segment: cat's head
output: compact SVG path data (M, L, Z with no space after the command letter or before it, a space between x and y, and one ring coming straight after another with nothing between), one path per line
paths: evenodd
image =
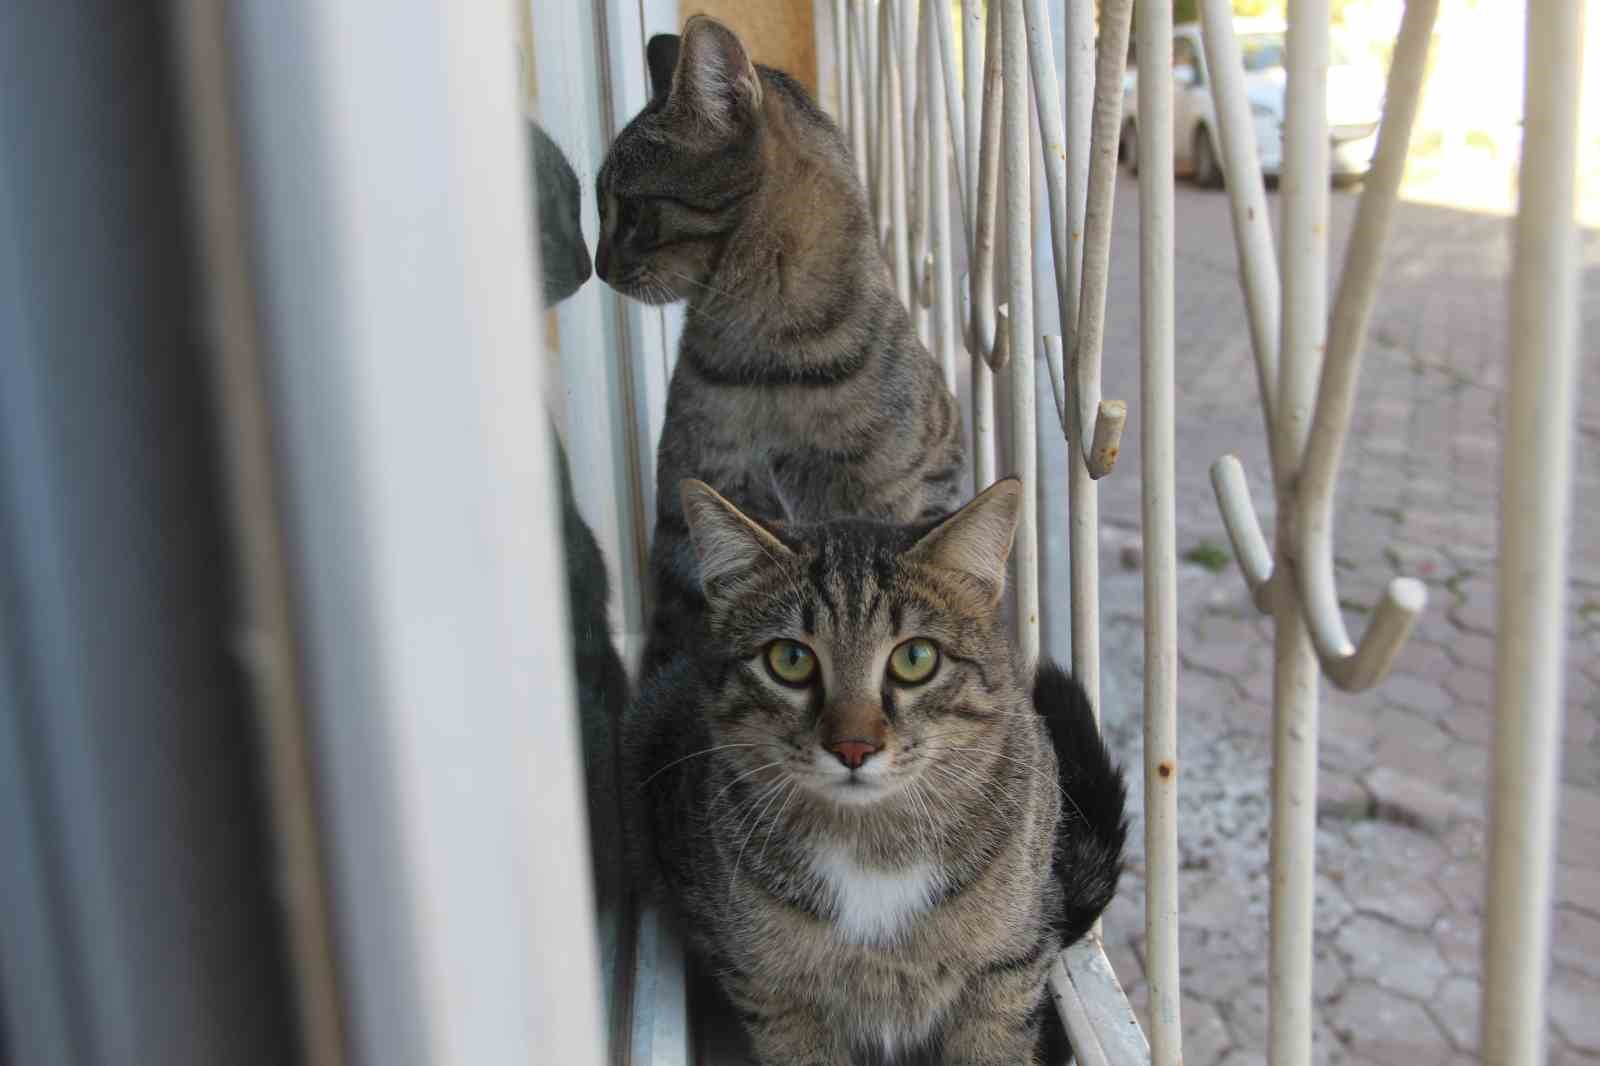
M595 182L601 229L596 252L596 274L623 294L651 303L665 303L702 294L732 240L770 252L782 246L791 256L833 217L847 211L859 196L847 148L833 123L788 74L754 65L736 33L710 17L690 17L681 35L656 35L646 46L653 92L651 101L614 140Z
M1006 568L1021 504L1022 483L1011 478L995 484L959 511L931 526L904 528L852 520L793 527L767 526L752 520L706 485L695 480L683 483L684 508L700 565L717 680L707 708L717 738L739 763L755 769L770 763L812 794L841 805L872 804L923 778L956 792L971 751L995 750L1021 703L1011 651L999 617Z
M542 276L542 305L549 307L571 296L591 275L591 262L581 227L581 185L572 167L559 147L537 123L529 121L528 126L529 161L536 188Z

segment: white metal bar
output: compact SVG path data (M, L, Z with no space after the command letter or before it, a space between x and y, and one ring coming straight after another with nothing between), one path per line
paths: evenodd
M1228 454L1216 460L1210 468L1211 480L1223 522L1253 601L1260 611L1272 611L1270 585L1273 574L1273 560L1257 518L1242 465L1235 455Z
M1066 136L1061 114L1060 90L1056 73L1050 21L1042 0L1026 0L1025 7L1031 73L1046 175L1057 294L1063 328L1077 308L1077 293L1069 293L1072 272L1069 268L1075 242L1068 239ZM1063 415L1063 431L1080 441L1080 450L1089 457L1090 466L1108 472L1114 464L1126 418L1125 402L1100 400L1097 384L1091 392L1087 381L1100 377L1097 357L1093 373L1086 373L1083 359L1073 364L1082 377L1067 388L1056 348L1046 348L1052 379L1057 391L1057 411ZM1073 425L1090 427L1087 439ZM1076 418L1066 407L1077 404ZM1091 421L1087 412L1095 412Z
M885 209L881 196L885 189L883 173L887 166L887 139L882 135L883 87L883 74L879 60L880 30L880 17L877 10L878 0L858 0L858 18L864 63L864 94L866 102L866 141L868 148L869 191L871 195L875 218L881 218Z
M1355 400L1365 334L1380 274L1381 257L1402 178L1439 0L1409 0L1405 8L1391 68L1376 156L1367 178L1348 248L1330 326L1327 351L1316 393L1316 406L1298 482L1296 520L1299 542L1295 572L1308 628L1326 676L1340 689L1359 692L1383 680L1427 600L1421 581L1398 577L1390 583L1358 648L1353 645L1344 624L1334 572L1333 545L1333 504L1339 463Z
M1095 14L1085 2L1065 4L1065 129L1067 153L1067 302L1062 309L1061 330L1065 337L1077 337L1084 255L1083 242L1089 178L1089 146L1092 136L1095 61ZM1100 686L1099 551L1098 489L1087 468L1082 443L1067 433L1067 445L1072 656L1072 672L1084 687L1096 718L1102 715ZM1099 394L1101 367L1097 361L1078 365L1079 383L1094 396ZM1055 375L1065 378L1059 349L1052 354L1047 345L1047 361ZM1057 393L1065 400L1064 380Z
M964 89L967 117L968 184L976 210L968 219L969 235L966 341L971 358L972 392L973 456L976 488L992 484L997 478L994 359L1008 346L1004 330L998 328L994 300L994 244L999 178L999 142L1002 101L1001 86L1003 59L999 20L985 21L983 0L964 0L964 54L967 76Z
M1279 514L1292 514L1299 463L1309 423L1325 329L1329 154L1326 117L1326 76L1329 48L1329 0L1289 0L1286 48L1287 90L1283 172L1281 180L1283 300L1281 323L1279 393L1274 413ZM1312 974L1318 697L1318 666L1304 623L1294 581L1280 581L1275 591L1274 749L1271 860L1271 939L1269 955L1269 1061L1278 1066L1305 1066L1311 1062ZM1292 557L1291 521L1277 522L1276 569L1286 569Z
M1142 0L1138 5L1138 54L1147 76L1140 81L1139 160L1141 363L1141 509L1144 552L1144 750L1147 973L1151 1054L1153 1066L1180 1066L1182 1039L1179 990L1177 797L1177 559L1175 505L1175 297L1173 129L1172 10L1167 0Z
M1072 395L1068 397L1069 434L1081 442L1085 463L1094 479L1104 476L1113 466L1117 455L1114 449L1095 454L1094 441L1107 442L1121 433L1115 401L1102 403L1086 387L1096 375L1085 372L1085 365L1098 368L1102 353L1115 187L1117 144L1120 136L1122 93L1133 0L1106 0L1102 6L1097 57L1086 210L1081 293L1078 305L1077 330L1071 345L1067 378ZM1125 422L1125 405L1119 414Z
M1033 316L1032 270L1030 112L1026 33L1021 0L1005 0L1001 19L1004 53L1005 202L1009 285L1009 329L1011 356L1009 371L1011 454L1012 469L1024 484L1022 512L1012 554L1016 575L1014 600L1017 649L1023 664L1036 660L1040 641L1039 624L1035 355Z
M984 73L982 80L983 105L978 165L977 216L969 262L969 308L968 347L997 371L1005 365L1009 338L1006 330L999 328L999 311L996 306L995 247L1001 177L1004 55L1001 34L1002 19L990 17L987 22Z
M342 952L358 1062L518 1062L534 1047L549 1061L598 1066L605 1046L565 613L531 592L561 586L558 513L541 392L540 332L530 294L538 290L528 183L505 10L494 5L350 3L335 8L308 0L255 0L235 5L243 118L263 285L287 459L295 468L290 539L303 547L306 641L327 796Z
M894 8L894 34L899 81L899 101L903 144L909 156L916 137L915 103L919 93L919 62L920 48L918 20L921 6L919 0L884 0ZM909 159L903 174L907 181L912 177ZM916 260L911 260L914 273Z
M1270 448L1274 437L1272 413L1276 402L1278 365L1280 282L1251 108L1245 88L1243 59L1233 28L1234 13L1230 0L1201 0L1202 35L1217 122L1217 133L1238 258L1265 424Z
M934 345L932 316L928 312L932 302L931 221L931 166L930 131L926 106L928 94L921 90L928 77L928 41L933 34L919 30L914 64L906 69L907 96L911 85L917 86L912 127L914 148L911 159L910 258L912 299L911 308L920 340L932 353ZM902 0L919 20L927 15L922 0Z
M962 217L964 235L971 234L970 218L975 207L974 197L969 194L966 179L967 170L965 113L954 52L951 3L935 3L932 17L937 36L937 60L941 85L935 89L945 96L945 112L947 116L949 143L947 151L956 175L956 194ZM964 243L970 242L970 236L964 236Z
M872 187L870 163L868 104L870 93L863 37L863 3L847 1L849 5L846 18L848 33L848 58L850 65L849 90L849 138L855 161L857 176L869 197Z
M1571 519L1572 453L1579 366L1579 243L1574 212L1585 6L1582 0L1529 4L1526 29L1525 120L1513 271L1506 422L1504 427L1496 678L1497 702L1481 1017L1483 1058L1487 1066L1518 1066L1545 1061L1544 1020L1563 690L1568 544Z
M879 46L883 91L883 111L880 124L888 143L879 149L887 151L887 234L897 293L906 307L911 308L911 274L907 193L907 160L906 125L903 113L902 70L895 44L895 6L892 0L883 0L880 6Z
M830 15L829 19L835 98L834 115L848 142L851 126L849 84L850 50L848 20L846 12L846 0L833 0L828 8ZM817 3L814 7L819 17L815 20L820 24L821 5Z
M929 212L931 216L929 253L932 273L932 313L935 353L944 372L946 384L954 394L956 387L957 351L959 340L957 299L954 278L954 263L958 241L954 238L950 186L950 125L944 88L944 67L938 46L941 42L929 32L924 69L924 95L928 105L926 117L929 132L930 178ZM944 0L923 0L935 23L949 18L949 4Z
M983 87L988 79L985 57L987 30L984 21L984 0L962 0L963 36L963 96L965 167L963 173L964 196L969 207L966 216L969 242L975 241L978 226L979 178L981 143L981 129L984 123L983 105L986 98ZM973 267L969 259L969 271Z

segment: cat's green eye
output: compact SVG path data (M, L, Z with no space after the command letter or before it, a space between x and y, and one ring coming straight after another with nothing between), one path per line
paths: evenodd
M937 668L940 660L938 645L925 638L914 638L904 642L895 648L889 659L889 670L894 679L904 684L917 684L928 680Z
M814 653L802 643L781 638L771 643L766 650L766 663L774 678L784 684L794 686L805 686L811 682L816 672L817 665Z

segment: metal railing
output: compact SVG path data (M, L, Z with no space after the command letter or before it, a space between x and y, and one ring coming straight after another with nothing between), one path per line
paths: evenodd
M1097 480L1113 470L1128 409L1099 393L1123 78L1133 0L1100 3L1098 47L1089 4L1052 5L1065 16L1066 87L1062 99L1046 0L989 0L962 0L963 67L957 72L947 0L833 0L837 114L861 156L888 256L900 272L934 279L911 294L935 308L937 351L946 364L957 319L969 358L975 480L980 487L996 477L995 418L1009 437L1011 469L1039 492L1034 419L1035 350L1043 351L1067 447L1073 668L1099 707ZM1229 0L1201 0L1203 35L1279 514L1273 546L1261 532L1238 459L1224 455L1211 469L1218 505L1255 605L1275 619L1269 1061L1310 1063L1319 678L1354 692L1382 682L1426 602L1425 586L1410 577L1392 580L1359 642L1346 631L1333 570L1333 498L1386 241L1416 117L1438 0L1408 0L1395 45L1376 156L1365 184L1330 316L1327 305L1329 148L1326 101L1330 17L1328 0L1289 0L1280 273ZM1529 11L1527 124L1514 291L1514 338L1503 499L1498 716L1483 1019L1486 1062L1542 1062L1542 967L1546 958L1559 709L1576 333L1574 185L1582 3L1568 1ZM1062 1015L1085 1062L1181 1062L1177 947L1176 548L1173 514L1174 333L1172 81L1152 76L1139 88L1142 527L1144 536L1146 871L1150 1046L1127 1038L1127 1006L1096 942L1066 951L1051 980ZM954 247L936 236L924 253L901 237L909 215L939 221L951 214L941 197L905 208L902 175L933 172L935 185L953 169L965 228L965 305L955 308ZM1015 633L1025 656L1039 654L1038 497L1032 494L1018 535ZM1038 120L1053 261L1035 264L1030 198L1029 114ZM1147 72L1171 67L1171 5L1139 3L1138 50ZM1053 273L1064 337L1036 335L1032 280ZM996 287L995 237L1005 238L1007 284ZM862 47L861 28L876 24L877 49ZM890 68L916 58L920 79ZM905 144L929 154L905 163Z

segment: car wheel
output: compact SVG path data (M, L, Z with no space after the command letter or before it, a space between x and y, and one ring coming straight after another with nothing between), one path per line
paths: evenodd
M1216 161L1209 133L1206 127L1202 125L1196 128L1191 158L1193 166L1192 172L1193 182L1202 187L1216 187L1222 185L1222 172Z
M1118 158L1127 168L1130 174L1136 175L1138 171L1138 142L1136 125L1131 121L1123 123L1118 149Z

